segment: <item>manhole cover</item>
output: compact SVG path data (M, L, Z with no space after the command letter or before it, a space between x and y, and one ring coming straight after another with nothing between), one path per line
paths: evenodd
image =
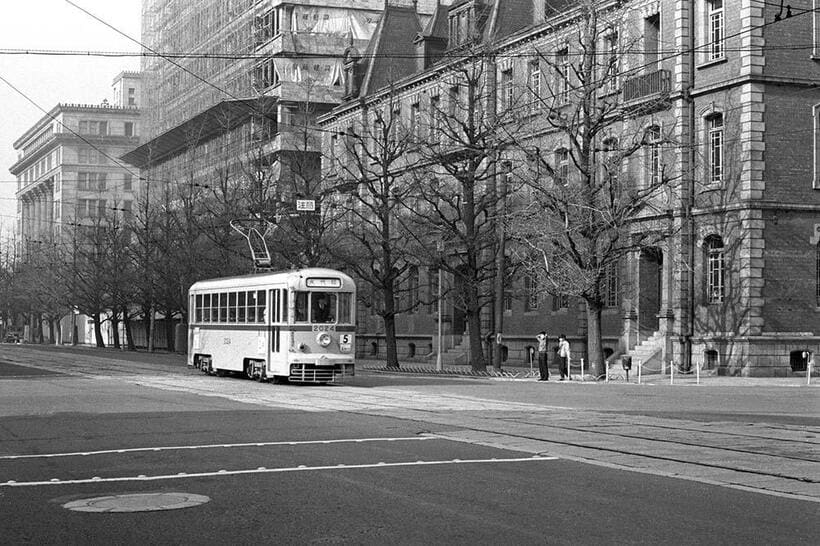
M167 493L129 494L98 497L73 501L63 504L64 508L74 511L89 512L141 512L179 509L196 506L209 502L210 498L206 496L186 493L173 492Z

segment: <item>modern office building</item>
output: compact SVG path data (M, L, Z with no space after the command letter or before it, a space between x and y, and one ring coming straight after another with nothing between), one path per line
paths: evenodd
M196 180L202 185L229 170L235 180L250 173L255 182L273 186L281 201L296 190L291 187L276 187L280 181L302 180L307 187L299 191L307 194L319 176L321 140L315 132L315 117L341 102L343 82L341 53L350 45L366 46L380 18L386 0L300 2L276 0L208 0L196 3L177 0L144 0L143 5L143 42L147 51L154 53L144 59L146 129L141 146L125 156L126 160L144 170L147 178L165 180ZM429 18L435 7L435 0L418 1L420 17Z

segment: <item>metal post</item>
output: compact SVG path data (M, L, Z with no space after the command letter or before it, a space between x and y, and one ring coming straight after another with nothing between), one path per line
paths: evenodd
M809 360L807 364L807 385L811 385L811 374L812 368L814 364L814 360L813 355Z
M609 383L609 367L607 363L605 362L604 361L605 375L605 382Z
M584 379L584 359L582 358L580 359L581 371L581 375L580 380L583 381Z
M670 385L673 385L674 383L674 361L670 361Z
M697 381L696 379L696 384L700 385L700 372L701 362L696 363L696 375Z
M642 372L642 367L641 360L637 360L638 374L638 383L640 386L641 382Z
M440 266L438 269L438 289L437 328L437 349L436 370L441 372L442 368L442 270Z

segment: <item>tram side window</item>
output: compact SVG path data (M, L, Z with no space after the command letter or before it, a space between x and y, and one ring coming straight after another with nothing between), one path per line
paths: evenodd
M308 292L298 291L294 293L295 298L294 317L295 322L307 322L308 300Z
M228 307L229 311L228 318L228 322L234 323L237 322L237 293L231 292L229 295L229 302Z
M257 311L256 316L257 322L266 322L266 294L264 290L260 290L256 292L257 306Z
M256 292L252 291L248 292L247 299L247 310L248 322L257 322L256 311L257 302L256 297Z
M282 303L281 301L282 316L280 320L283 322L287 322L288 318L287 319L288 307L288 290L282 290L281 293Z
M219 293L219 322L227 322L228 314L228 293Z
M237 296L238 297L237 304L237 312L238 314L237 319L239 323L246 323L246 298L247 292L239 292Z
M203 295L198 293L195 297L195 322L202 322L203 318L202 319L203 303Z

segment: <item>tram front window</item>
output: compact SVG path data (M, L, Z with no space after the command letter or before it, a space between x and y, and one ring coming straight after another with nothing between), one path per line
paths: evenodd
M313 293L311 299L311 323L327 323L335 321L336 298L336 294L326 293Z

